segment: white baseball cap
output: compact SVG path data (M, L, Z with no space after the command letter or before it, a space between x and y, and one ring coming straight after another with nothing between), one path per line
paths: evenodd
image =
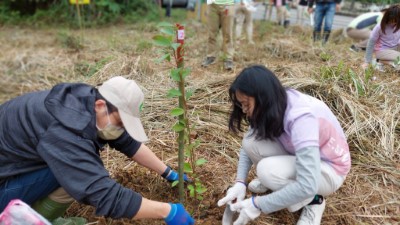
M126 79L126 78L120 76L116 76L111 78L102 84L98 89L100 93L105 99L116 107L123 123L125 128L132 138L133 137L136 141L144 142L148 140L147 136L145 132L142 124L140 120L140 112L143 105L144 95L142 91L135 81Z

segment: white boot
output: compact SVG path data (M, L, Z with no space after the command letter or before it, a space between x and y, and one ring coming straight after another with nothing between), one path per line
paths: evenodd
M322 217L326 204L326 202L324 198L323 201L321 204L308 205L304 206L300 217L297 223L297 225L320 225Z
M252 180L248 185L248 189L253 193L260 194L265 193L268 189L264 186L262 184L258 178L256 178Z

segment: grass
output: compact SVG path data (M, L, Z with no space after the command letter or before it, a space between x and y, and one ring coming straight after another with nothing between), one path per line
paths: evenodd
M191 21L184 21L187 32L193 34L187 37L185 65L193 70L187 87L195 92L188 103L202 143L197 154L208 161L200 175L208 191L203 195L204 199L193 207L192 201L187 203L188 209L193 212L198 224L219 224L224 210L215 205L235 178L237 158L242 138L227 132L227 118L230 106L227 91L236 74L247 65L256 63L265 65L276 73L285 86L295 88L323 100L334 111L345 130L351 148L352 168L343 186L327 200L327 205L322 224L396 224L400 222L399 196L400 164L400 104L399 73L388 68L387 72L364 71L359 67L363 61L363 54L347 51L350 41L345 39L329 43L324 47L312 45L310 29L292 26L288 31L267 22L256 22L255 27L255 46L244 44L236 46L235 67L232 72L223 71L222 60L206 69L199 66L205 54L207 31L204 25ZM0 46L0 103L27 92L49 88L58 82L85 82L96 85L115 75L121 75L136 80L145 93L145 107L141 118L151 142L146 144L166 163L177 169L177 157L176 134L169 129L175 121L168 116L169 111L177 104L166 97L167 91L176 85L169 78L169 64L156 64L153 60L159 57L155 47L150 45L151 37L158 33L155 22L131 25L85 29L81 48L73 42L68 41L68 37L79 37L80 32L72 30L61 34L58 28L37 29L3 26L0 41L5 44ZM147 198L169 202L177 202L177 191L157 175L142 168L115 151L110 150L100 153L111 176L125 186L139 192ZM95 224L164 224L159 221L149 221L114 220L95 216L93 207L74 203L67 212L67 216L82 216ZM299 214L282 210L268 215L264 215L251 224L295 224ZM371 76L378 78L372 82ZM268 28L262 31L265 24Z

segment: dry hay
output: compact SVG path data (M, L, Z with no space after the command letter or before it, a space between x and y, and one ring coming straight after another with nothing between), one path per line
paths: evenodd
M235 178L237 158L242 138L227 132L227 118L230 107L227 90L235 75L246 65L257 63L265 65L274 71L286 86L301 90L325 101L338 117L345 130L351 149L353 167L344 184L338 192L328 198L322 224L398 224L400 220L399 197L400 165L399 146L399 78L395 72L374 74L379 78L373 82L363 80L364 74L357 65L362 62L362 54L356 54L346 51L350 42L345 40L334 46L329 44L324 48L312 45L309 30L297 27L286 30L259 21L256 25L256 46L243 44L237 48L235 71L229 73L225 72L220 61L206 70L199 66L205 54L206 31L204 27L196 23L186 25L187 31L186 65L193 70L188 80L188 88L195 91L189 103L191 117L202 144L197 150L197 156L209 160L198 172L208 189L200 203L188 198L186 205L194 214L199 224L220 224L223 209L217 207L216 203ZM113 75L121 74L138 82L143 88L146 98L142 120L151 141L147 144L164 162L177 168L176 135L170 128L176 121L169 116L169 111L177 104L176 100L166 98L167 89L176 86L168 77L171 64L155 64L153 60L158 57L156 49L148 44L156 31L151 23L149 26L123 26L100 29L87 29L82 49L63 48L57 30L40 30L5 28L0 37L0 42L9 44L0 46L0 102L26 92L48 88L59 82L87 82L96 86ZM137 191L147 198L163 201L177 202L177 188L171 188L164 180L114 151L109 150L102 152L103 161L111 176L127 187ZM94 207L74 203L67 212L67 216L84 216L92 224L164 224L160 221L146 221L114 220L94 216ZM262 217L251 224L294 224L300 214L283 210ZM353 70L367 91L361 96L347 75L347 69ZM79 32L68 31L72 38L79 38ZM341 60L346 69L336 69ZM269 29L262 32L264 26ZM189 28L196 27L196 31Z

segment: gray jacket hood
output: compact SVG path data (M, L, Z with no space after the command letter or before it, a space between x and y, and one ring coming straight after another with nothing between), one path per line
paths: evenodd
M94 107L95 105L95 97L96 93L94 88L85 84L73 84L63 83L53 87L50 92L46 98L44 103L46 108L52 116L62 124L67 127L80 133L85 130L93 119L93 115L95 115Z

